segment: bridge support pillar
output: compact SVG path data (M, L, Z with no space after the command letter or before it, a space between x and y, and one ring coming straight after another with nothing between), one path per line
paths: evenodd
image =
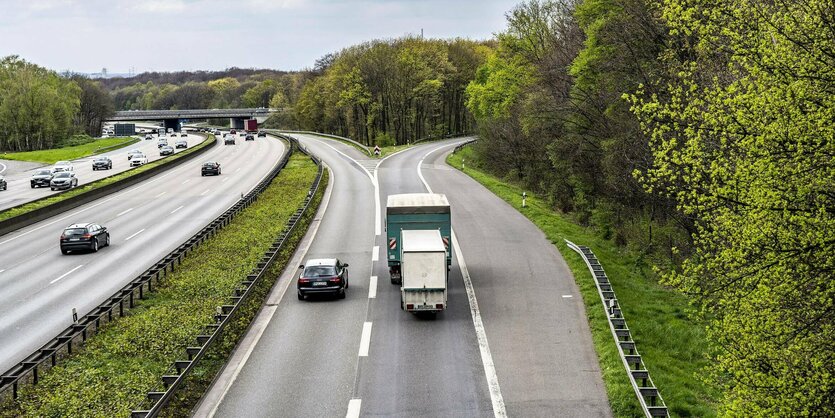
M230 118L230 128L232 129L236 129L241 130L239 129L244 129L244 121L248 118Z
M170 128L177 132L180 130L180 123L179 119L166 119L162 122L164 122L164 127L166 131Z

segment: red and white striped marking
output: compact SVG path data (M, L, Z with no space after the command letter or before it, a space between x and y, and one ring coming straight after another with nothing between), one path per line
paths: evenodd
M396 247L396 238L390 238L389 241L389 249L394 250Z

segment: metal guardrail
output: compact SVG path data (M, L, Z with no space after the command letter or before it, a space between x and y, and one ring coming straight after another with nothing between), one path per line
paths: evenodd
M96 334L100 328L113 320L116 313L121 317L125 315L126 311L134 307L136 297L143 300L146 292L150 292L168 274L181 264L186 255L214 235L231 221L242 210L252 204L259 194L266 188L265 181L273 179L286 164L292 154L293 146L291 141L291 148L269 175L250 192L182 244L163 257L149 268L84 316L77 320L57 336L0 376L0 396L11 390L13 398L17 398L19 386L26 383L38 384L41 367L54 367L60 358L72 354L74 350L85 343L90 333Z
M454 147L452 152L453 154L459 152L464 147L473 143L477 142L477 139L474 139L467 141L460 144L455 147Z
M373 152L370 148L354 140L349 138L336 135L317 132L309 131L297 131L279 130L275 130L285 133L292 133L305 134L326 137L334 139L351 143L357 147L361 148L365 151L367 155L372 156Z
M141 418L156 417L173 397L175 392L191 372L197 362L206 354L213 343L219 340L224 329L230 322L238 311L242 303L246 301L274 263L281 249L290 237L297 224L309 207L320 185L323 172L323 166L320 160L309 153L303 147L298 146L301 151L309 156L318 165L318 172L305 200L299 209L293 214L282 232L261 258L256 267L241 281L239 286L230 297L230 303L220 306L215 316L215 322L206 325L201 333L196 336L196 345L185 348L187 360L177 360L162 377L162 387L157 387L147 393L147 399L149 404L147 409L135 410L131 412L131 418ZM272 180L285 165L287 161L283 161L276 171L261 183L247 198L252 200L269 185ZM291 155L293 146L299 144L289 136L280 136L291 143Z
M437 140L446 139L464 136L473 135L474 132L470 131L466 131L468 132L463 132L447 134L439 136L430 136L418 139L412 142L412 146L419 143L432 141Z
M595 280L596 287L607 316L610 330L617 345L618 351L623 364L626 369L631 383L645 415L650 418L655 417L669 417L668 409L658 389L654 384L632 338L614 291L602 266L592 250L585 246L579 246L568 240L565 240L568 246L582 257Z

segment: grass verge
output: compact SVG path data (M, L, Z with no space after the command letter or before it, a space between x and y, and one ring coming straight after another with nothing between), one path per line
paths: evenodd
M568 247L562 239L568 239L577 244L589 246L595 253L606 270L640 353L672 416L677 417L716 417L716 400L718 396L718 387L704 382L700 377L702 371L709 363L704 325L690 319L688 301L683 295L660 285L650 267L644 264L639 256L600 237L593 230L577 225L570 218L552 210L546 201L528 191L527 208L521 208L522 188L497 178L478 168L476 157L469 146L457 153L448 155L447 163L458 170L462 170L462 158L466 159L465 173L511 205L541 229L565 258L581 291L595 346L612 410L616 417L638 417L643 416L610 332L605 314L592 278L581 257Z
M48 164L52 164L58 161L65 160L72 160L89 156L119 148L128 146L140 141L140 138L130 137L115 137L99 139L89 143L74 146L44 150L12 153L5 153L0 156L3 159L22 161L38 162Z
M53 196L45 199L38 200L19 206L0 211L0 221L24 214L29 212L67 199L116 182L126 178L143 172L155 167L183 157L207 146L211 145L214 141L214 135L209 135L208 139L197 145L187 150L152 162L87 184Z
M188 255L178 270L167 276L160 287L125 317L115 322L90 339L81 351L47 372L38 385L23 387L17 402L0 406L0 416L127 416L131 410L144 404L147 391L161 385L160 378L175 360L185 356L185 350L206 323L210 323L216 306L226 303L241 279L249 273L282 230L286 222L304 200L318 169L307 157L297 154L254 204L247 208L217 235ZM265 280L264 285L225 334L221 344L198 368L165 414L171 416L185 416L223 361L245 329L272 283ZM278 275L303 234L316 207L311 206L305 223L298 226L289 245L282 249L282 256L271 270L272 278Z

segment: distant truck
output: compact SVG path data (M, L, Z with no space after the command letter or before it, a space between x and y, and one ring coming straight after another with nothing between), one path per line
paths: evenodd
M414 313L425 313L433 315L445 309L447 304L447 289L448 277L447 250L439 230L401 230L401 237L402 241L400 255L402 284L401 289L401 309Z
M250 132L254 133L258 131L258 123L256 119L249 119L244 121L244 129L246 132Z
M391 282L393 284L401 284L401 247L402 242L401 231L406 230L434 230L439 231L446 250L446 259L447 269L451 264L452 245L451 238L451 228L450 205L445 195L428 193L388 195L386 210L387 258Z

